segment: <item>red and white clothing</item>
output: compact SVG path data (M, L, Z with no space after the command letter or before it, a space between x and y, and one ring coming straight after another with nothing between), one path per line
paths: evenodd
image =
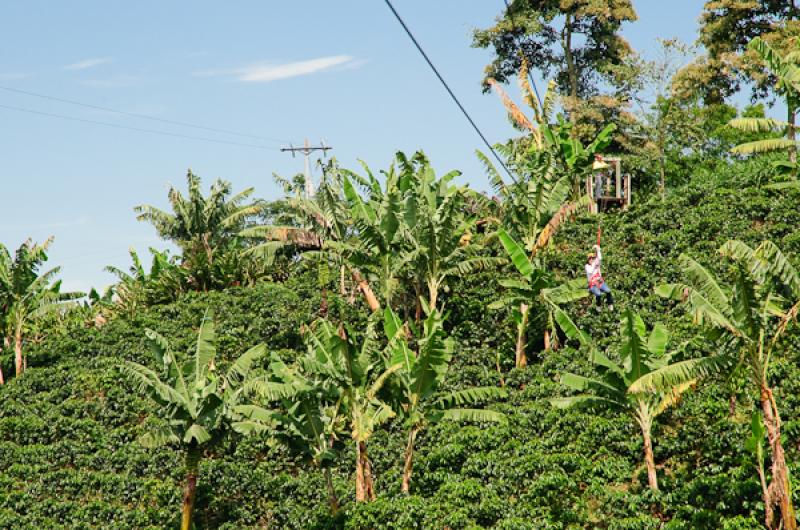
M604 282L601 272L601 266L602 256L599 244L595 245L595 258L585 265L585 270L589 288L597 287L601 286Z

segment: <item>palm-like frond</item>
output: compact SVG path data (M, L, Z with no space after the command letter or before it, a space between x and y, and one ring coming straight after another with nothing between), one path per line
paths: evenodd
M785 151L789 149L796 148L800 143L796 141L785 138L773 138L746 142L738 145L731 149L731 152L738 154L755 154Z
M628 393L657 392L662 392L681 385L728 371L736 364L736 359L726 355L716 355L712 356L677 362L645 374L635 381L628 389Z
M506 423L507 419L506 415L497 411L482 409L449 408L442 412L442 419L450 421L461 422L490 423Z
M729 121L728 125L740 131L750 133L784 132L789 123L782 121L769 118L736 118Z

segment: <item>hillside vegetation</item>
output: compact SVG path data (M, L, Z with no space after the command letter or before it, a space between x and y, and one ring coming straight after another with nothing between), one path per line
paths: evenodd
M373 503L354 503L351 481L353 454L349 446L332 474L344 508L336 515L329 514L323 476L275 443L259 438L229 439L209 450L201 465L195 522L197 528L631 528L760 528L763 506L753 457L745 449L754 398L743 381L720 378L686 393L680 406L665 413L655 428L655 454L662 491L650 492L641 457L642 443L634 425L623 416L590 410L553 408L547 400L565 391L557 382L561 372L590 373L586 350L572 347L534 355L525 368L513 369L513 332L504 314L485 310L498 291L495 272L467 274L445 294L449 313L447 326L456 342L447 384L455 389L500 383L494 360L499 358L508 397L484 404L507 415L507 425L437 423L420 435L410 496L399 492L405 434L396 422L375 433L370 445L378 495ZM202 312L210 306L217 315L220 351L226 360L261 341L288 362L304 349L300 331L319 310L317 275L311 266L295 268L285 281L208 293L188 293L171 303L149 307L128 318L115 318L102 328L75 326L38 344L29 354L26 376L6 383L0 405L0 526L26 528L164 528L178 523L183 469L178 454L167 448L150 452L136 443L151 410L117 369L123 359L148 362L144 331L149 327L188 348ZM727 265L716 257L716 249L730 237L756 243L768 237L793 256L800 250L798 192L775 192L754 186L755 163L738 163L714 175L698 173L689 184L620 213L602 216L607 276L621 308L636 308L647 323L664 322L675 333L671 345L680 357L693 357L700 346L689 341L695 332L684 312L654 295L654 286L677 277L677 255L688 252L725 277ZM796 352L800 334L793 328L783 341L784 353L777 359L770 377L782 405L789 462L797 461L800 369ZM580 276L587 246L593 241L598 218L579 216L561 231L544 259L564 278ZM567 306L578 325L610 352L618 342L619 314L596 309L586 299Z

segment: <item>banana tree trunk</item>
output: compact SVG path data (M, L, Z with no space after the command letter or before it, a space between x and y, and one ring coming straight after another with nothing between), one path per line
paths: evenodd
M766 383L761 383L760 398L762 408L764 425L766 429L771 452L771 470L772 478L767 490L768 494L764 504L771 508L765 511L767 515L766 524L767 528L771 530L781 528L785 530L797 530L797 523L792 500L788 467L786 463L784 450L782 446L780 428L780 418L772 391ZM780 513L780 520L776 520L773 506L778 506Z
M331 472L329 467L325 467L323 471L325 476L327 491L328 489L328 497L330 510L331 514L336 514L339 509L339 501L335 489L333 482Z
M527 339L526 330L528 321L529 305L521 302L519 310L520 312L520 322L518 323L517 334L515 349L515 363L516 367L520 368L527 365L527 359L525 351L527 344Z
M15 331L14 338L15 364L15 373L16 377L21 376L24 371L23 359L22 352L22 331L21 326L18 326Z
M431 310L435 310L438 299L438 284L432 281L429 285L429 307Z
M364 502L374 500L375 496L373 483L371 475L371 466L368 457L366 443L360 440L356 445L356 502Z
M410 483L413 469L414 447L416 437L419 431L419 427L415 426L410 430L405 451L404 462L403 475L401 489L404 494L408 494L410 490Z
M644 458L647 469L648 479L648 483L651 490L658 491L658 487L657 474L652 446L651 433L651 429L649 424L641 425L644 445Z
M796 138L796 110L790 109L788 113L788 119L787 136L790 141L794 142ZM789 150L789 160L794 164L797 160L797 147L794 145L792 145ZM795 167L791 171L796 175L797 171Z
M352 276L354 280L363 294L366 302L371 311L374 312L380 310L380 303L366 280L361 275L359 271L353 269Z
M194 506L199 464L201 453L200 449L196 444L192 444L187 448L185 461L186 471L186 480L183 498L181 530L190 530L192 525L192 517Z

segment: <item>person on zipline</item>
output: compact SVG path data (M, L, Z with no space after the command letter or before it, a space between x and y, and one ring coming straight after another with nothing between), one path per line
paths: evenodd
M594 252L589 253L587 257L587 262L585 268L588 284L588 290L595 296L598 307L602 304L602 298L605 293L608 300L608 308L613 311L614 307L614 303L613 296L610 289L605 282L601 273L601 266L602 256L599 244L594 246Z

